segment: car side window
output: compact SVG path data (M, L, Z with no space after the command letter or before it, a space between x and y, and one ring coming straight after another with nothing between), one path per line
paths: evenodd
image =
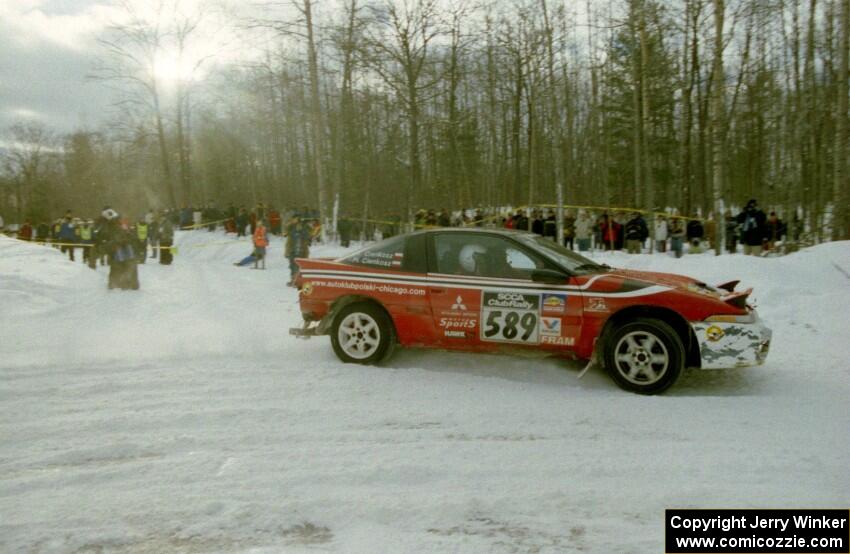
M501 278L528 279L534 269L544 268L544 263L541 259L533 257L507 239L497 236L474 233L437 233L434 238L435 264L437 273Z
M380 269L404 269L405 261L405 237L401 236L391 238L356 252L340 260L346 263Z
M523 252L514 248L508 248L506 251L506 259L509 266L515 270L524 270L533 271L534 269L538 269L537 265L534 260Z

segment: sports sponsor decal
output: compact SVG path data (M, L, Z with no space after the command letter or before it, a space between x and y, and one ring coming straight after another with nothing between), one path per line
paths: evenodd
M566 302L566 294L558 294L544 293L542 296L542 313L564 313Z
M508 291L490 291L486 290L482 292L480 339L484 341L536 344L539 340L540 313L540 295Z
M540 337L540 341L542 344L546 344L568 346L574 346L575 342L575 337L552 336L544 335Z
M353 281L313 281L313 287L322 286L331 288L386 293L407 296L425 296L426 290L422 288L402 286L389 283Z
M475 329L477 325L477 320L473 318L455 317L441 317L439 323L440 328L453 329Z
M594 297L587 297L586 311L593 312L602 312L604 313L610 311L604 298Z
M541 320L540 334L548 336L560 336L562 327L561 326L561 319L556 317L542 317Z
M444 335L449 338L466 338L466 334L464 331L452 330L448 330L448 329L444 331Z

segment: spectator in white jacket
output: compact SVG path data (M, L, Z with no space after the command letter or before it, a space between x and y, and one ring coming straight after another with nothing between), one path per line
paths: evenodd
M575 238L579 251L584 252L589 250L591 245L591 239L593 226L593 222L586 212L582 211L581 210L575 222Z
M666 248L668 235L668 227L667 222L663 215L658 214L654 227L654 235L656 243L656 250L660 252L666 252Z

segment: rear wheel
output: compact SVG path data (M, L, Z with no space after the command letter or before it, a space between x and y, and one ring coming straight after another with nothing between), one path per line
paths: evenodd
M670 325L661 320L640 318L621 325L610 334L605 343L604 357L606 370L615 382L623 389L643 394L657 394L667 389L677 381L684 367L685 357L684 347L680 338Z
M331 335L332 346L339 359L347 363L374 364L380 361L388 354L395 339L392 322L383 310L375 304L367 302L346 305L335 318Z

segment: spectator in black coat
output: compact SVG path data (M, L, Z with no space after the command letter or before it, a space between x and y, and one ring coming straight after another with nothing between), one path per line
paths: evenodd
M543 234L544 227L542 215L537 209L533 211L531 226L531 231L534 233L542 236Z
M529 219L526 215L524 210L518 209L514 217L515 224L514 225L514 229L525 231L529 231Z
M543 236L549 238L554 241L556 241L557 233L557 223L554 211L550 209L547 214L546 218L543 222Z
M637 254L641 252L642 245L648 236L648 229L645 221L640 213L636 213L626 224L624 230L626 245L628 253L633 254Z
M686 235L688 242L692 245L698 246L704 237L705 234L703 225L701 221L697 219L691 219L686 226Z
M745 208L737 217L737 221L740 231L740 239L744 246L744 253L747 255L761 255L762 247L763 242L766 237L766 218L764 212L758 209L757 203L755 199L751 199L747 204Z

